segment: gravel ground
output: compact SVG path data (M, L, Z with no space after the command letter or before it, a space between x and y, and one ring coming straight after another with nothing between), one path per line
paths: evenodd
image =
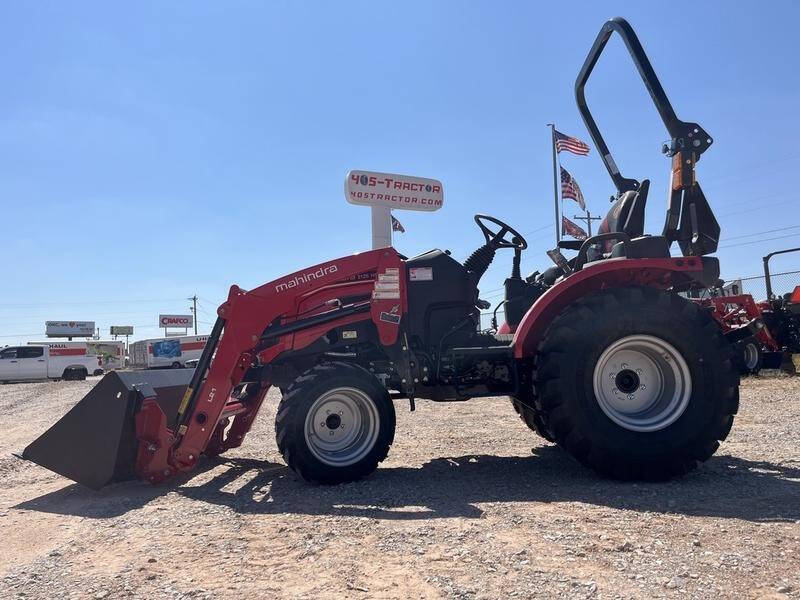
M0 387L0 407L5 423L0 449L0 524L5 542L0 547L0 598L562 598L800 598L800 379L773 375L743 382L741 410L729 439L700 470L680 480L662 484L623 484L600 479L524 428L506 399L488 399L450 405L420 402L414 414L398 402L398 431L389 458L372 477L354 484L319 488L302 483L284 466L275 447L273 425L278 396L271 392L256 426L243 447L218 460L204 462L192 476L158 487L131 481L93 493L35 465L11 457L78 401L97 381L18 384Z

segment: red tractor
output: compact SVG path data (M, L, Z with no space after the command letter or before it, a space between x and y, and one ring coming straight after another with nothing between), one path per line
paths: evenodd
M796 252L800 252L800 247L772 252L763 257L764 272L767 300L756 302L750 294L737 293L732 295L724 295L718 285L708 291L710 296L699 300L700 304L711 309L713 318L719 323L728 338L736 342L736 362L742 374L756 374L762 369L778 369L794 354L800 353L800 286L796 286L793 291L780 296L773 293L769 261L773 256Z
M494 217L475 215L484 242L462 263L438 248L409 259L388 247L330 260L245 291L232 285L196 369L110 373L62 419L26 448L22 456L95 489L132 476L157 483L194 468L203 455L217 455L242 444L270 386L283 392L275 423L277 444L288 466L306 481L331 484L352 481L370 474L387 455L395 435L395 400L450 402L493 396L511 396L528 424L584 464L607 476L623 479L661 480L686 473L711 456L730 431L738 405L739 376L732 364L733 348L709 313L678 293L711 285L719 277L719 259L707 256L716 251L720 229L695 177L695 164L713 141L699 125L678 120L631 26L619 17L603 25L579 74L575 88L579 109L619 193L603 232L581 243L561 242L561 249L578 250L569 261L558 250L551 253L556 264L545 272L522 279L519 258L528 245L518 230ZM671 137L665 151L672 159L671 195L663 234L649 237L642 229L648 183L622 177L586 105L583 88L612 33L623 39ZM479 282L499 250L513 252L512 273L505 283L508 336L481 331ZM681 256L670 256L672 242L680 246Z

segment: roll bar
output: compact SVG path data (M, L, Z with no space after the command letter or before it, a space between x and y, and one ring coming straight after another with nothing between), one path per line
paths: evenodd
M619 195L629 191L639 191L642 185L639 180L624 177L620 172L606 143L586 103L585 86L610 37L615 31L621 37L650 95L671 139L661 150L668 156L672 158L672 176L670 201L663 234L670 241L678 241L685 256L715 253L719 236L719 226L699 186L695 180L694 167L701 154L709 148L714 141L699 124L678 119L666 94L634 30L624 18L614 17L604 24L594 42L575 82L575 95L580 114L599 152Z
M794 248L771 252L762 258L763 264L767 298L767 300L772 300L774 297L771 282L771 276L769 268L769 261L773 256L787 253L791 253L800 251L800 247Z
M612 34L616 32L620 35L642 79L671 138L672 146L668 151L675 151L689 145L697 157L706 151L713 141L697 123L687 123L678 119L666 94L636 34L630 24L623 17L616 17L607 21L600 30L578 75L575 85L575 93L579 111L588 130L615 185L620 193L639 189L640 181L622 176L588 107L585 96L585 86L597 62Z

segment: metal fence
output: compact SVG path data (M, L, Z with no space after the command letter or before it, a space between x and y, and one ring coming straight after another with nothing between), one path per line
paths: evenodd
M738 284L742 287L737 292L749 294L757 301L764 300L767 298L766 284L764 275L745 277L729 280L726 287ZM788 272L771 273L771 280L772 290L775 297L780 297L793 291L796 286L800 285L800 271L786 271Z

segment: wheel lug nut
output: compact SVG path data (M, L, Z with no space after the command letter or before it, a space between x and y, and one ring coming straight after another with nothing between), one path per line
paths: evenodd
M637 374L641 375L643 373L642 369L637 369L636 372Z
M643 383L640 387L641 390L646 390L646 387Z
M628 400L633 400L635 398L633 394L628 394L628 397L627 395Z
M612 379L614 379L616 375L616 373L613 373L613 372L609 374L609 378Z
M622 369L626 369L628 368L628 364L626 363L622 363L621 366Z

